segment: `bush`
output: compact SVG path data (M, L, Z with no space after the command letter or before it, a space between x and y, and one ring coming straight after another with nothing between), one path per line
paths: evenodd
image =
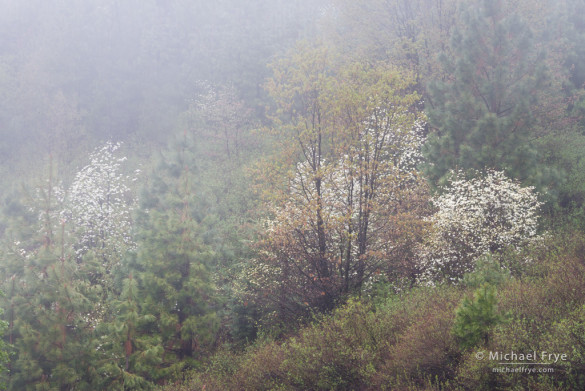
M585 238L576 235L547 239L547 249L534 254L530 274L522 278L515 278L488 258L483 259L475 272L465 276L461 286L445 285L417 288L397 294L390 294L384 301L378 300L375 306L354 300L281 342L269 341L258 343L242 354L223 352L217 354L206 369L195 374L184 390L297 390L385 390L477 390L506 389L561 390L583 389L585 368L585 272ZM455 330L460 322L474 327L460 327L465 330L477 328L480 341L489 332L489 338L483 341L481 350L527 352L544 350L557 353L569 353L569 359L552 375L539 375L492 373L493 361L476 359L474 349L465 350L458 343ZM469 296L476 290L475 299L467 298L467 305L460 305L465 295ZM470 308L468 317L455 314L459 304L461 315ZM506 322L499 322L500 316L505 316ZM460 337L465 340L467 333L461 333Z
M379 389L385 386L391 385L392 389L411 386L426 387L429 380L435 382L443 382L453 377L460 353L451 331L453 324L455 308L461 297L461 292L453 287L417 289L401 296L385 314L396 328L393 339L389 341L388 349L380 349L381 359L381 365L374 382Z

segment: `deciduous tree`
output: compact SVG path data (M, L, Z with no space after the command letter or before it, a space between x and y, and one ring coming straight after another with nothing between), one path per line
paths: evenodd
M250 269L250 288L262 300L263 295L276 303L277 316L281 319L292 318L310 309L329 310L350 293L362 293L365 282L389 269L388 263L399 251L401 238L392 236L400 231L389 226L396 222L392 217L402 213L420 217L424 209L422 198L408 199L414 193L422 194L424 186L416 170L422 138L423 116L415 109L420 96L412 90L413 80L408 74L383 65L352 64L336 68L325 50L301 47L275 67L275 77L269 81L269 90L276 100L279 115L276 130L282 144L280 166L286 178L270 188L268 205L270 213L260 250L260 259Z

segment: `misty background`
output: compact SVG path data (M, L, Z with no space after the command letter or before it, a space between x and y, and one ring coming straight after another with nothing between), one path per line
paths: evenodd
M306 36L323 11L322 5L313 1L131 1L22 1L2 0L0 18L0 157L3 170L13 170L22 164L34 166L36 159L51 152L54 158L68 163L104 140L126 141L149 145L166 142L170 133L176 130L178 115L189 107L189 103L198 93L198 83L232 84L244 99L261 112L263 93L262 85L267 75L266 64L301 37Z

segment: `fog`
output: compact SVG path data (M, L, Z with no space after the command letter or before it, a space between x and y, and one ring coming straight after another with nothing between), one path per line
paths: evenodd
M246 99L254 100L262 93L261 85L266 75L266 65L274 55L281 53L308 30L318 14L316 3L308 1L187 1L132 1L97 0L33 1L3 0L0 6L0 154L4 166L21 153L35 154L39 153L70 154L81 145L92 146L96 141L133 139L161 142L174 129L177 115L186 109L188 100L196 94L197 83L203 80L213 83L232 83Z

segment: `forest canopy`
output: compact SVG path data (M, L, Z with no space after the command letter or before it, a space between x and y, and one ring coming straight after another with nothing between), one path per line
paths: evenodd
M287 389L579 389L585 387L584 313L585 173L585 29L582 0L373 0L362 3L348 0L82 1L0 0L0 290L0 361L2 386L10 390ZM494 372L478 353L507 351L567 353L567 360L552 365L550 374L519 376Z

